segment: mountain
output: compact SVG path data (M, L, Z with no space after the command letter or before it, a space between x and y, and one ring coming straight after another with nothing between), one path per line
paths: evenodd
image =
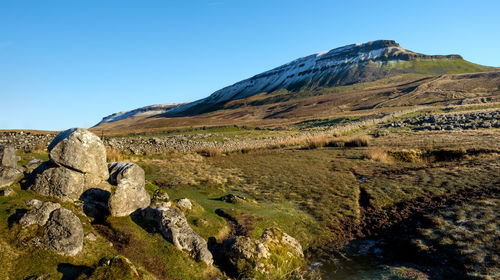
M405 49L393 40L379 40L361 44L353 44L300 58L283 65L221 89L203 99L188 103L172 105L158 105L141 108L131 111L118 113L104 118L98 125L126 119L132 117L143 116L163 118L193 117L223 109L234 109L244 106L269 104L326 94L337 89L344 89L350 86L366 84L378 81L387 80L393 77L433 77L446 74L470 73L491 71L495 68L478 65L464 60L460 55L428 55L417 53Z
M160 104L152 105L132 110L128 111L124 111L112 114L103 118L96 126L102 123L108 123L117 121L129 118L136 116L148 116L161 114L165 113L170 109L186 104L187 103L179 103L175 104Z

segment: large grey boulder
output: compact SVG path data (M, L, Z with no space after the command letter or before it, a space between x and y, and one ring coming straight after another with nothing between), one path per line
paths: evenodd
M122 162L114 162L109 164L110 182L112 184L116 184L117 186L109 201L109 209L112 216L127 216L139 209L143 209L149 206L150 202L150 197L145 188L145 174L141 167L134 163Z
M21 218L19 221L20 225L24 228L29 226L36 225L44 228L44 235L45 245L47 249L55 250L59 254L67 256L73 256L79 253L83 247L83 227L79 218L68 209L62 208L60 204L51 202L44 202L34 199L25 204L30 208Z
M73 214L70 210L64 208L60 208L55 210L51 213L50 217L45 226L46 231L45 234L45 243L48 249L51 249L62 255L69 256L73 256L79 253L83 247L83 240L84 236L83 231L83 227L78 217Z
M186 251L189 255L198 261L202 261L209 265L213 264L213 257L207 246L207 242L190 227L182 211L176 208L172 208L160 207L156 208L148 207L144 212L144 218L157 224L160 231L165 238L176 246L180 250Z
M73 201L78 200L85 191L92 188L99 188L101 183L108 179L109 175L106 160L106 151L103 143L98 137L85 129L78 128L74 128L62 132L55 137L48 147L50 159L50 161L43 163L34 170L31 175L31 189L42 195L55 197L65 201Z
M55 197L65 201L73 201L78 200L85 189L85 174L60 166L58 166L50 162L45 162L33 172L34 180L30 188L41 195Z
M17 169L9 167L4 167L0 166L0 188L2 187L9 186L20 181L23 177L23 172Z
M49 156L52 161L67 168L73 169L82 173L94 175L96 182L99 178L102 181L107 180L109 175L108 172L106 160L106 149L101 139L94 134L85 129L79 128L71 128L58 134L48 146Z
M18 182L23 178L23 173L18 167L17 163L20 159L20 157L16 155L16 151L13 147L0 145L0 187L8 186Z
M0 145L0 166L6 167L17 168L17 163L20 159L20 157L16 155L16 151L14 147Z

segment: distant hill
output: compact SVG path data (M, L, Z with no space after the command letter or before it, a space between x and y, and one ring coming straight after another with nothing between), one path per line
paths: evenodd
M218 115L227 119L253 120L274 118L285 113L291 116L295 113L302 118L307 116L316 117L318 109L304 112L303 108L298 108L304 99L335 95L337 100L334 106L348 105L349 96L339 97L338 94L350 92L351 97L357 96L356 91L370 91L380 87L390 91L391 86L397 92L402 90L409 93L423 90L422 84L430 82L434 78L455 74L499 71L498 68L483 66L466 61L459 55L429 55L417 53L404 49L396 41L386 40L379 40L361 44L352 44L325 52L306 56L216 91L208 97L194 102L172 105L155 105L115 114L104 118L97 126L103 129L111 129L115 126L125 128L140 119L147 120L177 118L178 124L200 125L204 122L182 120L178 118L196 118L202 115L213 120ZM491 91L499 88L495 83L498 75L489 73L476 76L466 76L455 79L451 83L478 84L470 81L475 79L486 80L493 79L493 84L488 82ZM399 105L415 105L437 101L430 97L425 100L417 98L418 102ZM272 104L282 104L267 109L270 114L262 114L261 109L255 107ZM386 101L383 97L375 98L387 106L391 103L391 94L386 94ZM295 100L297 104L282 109L284 102L291 102ZM377 106L369 103L357 107L372 108ZM168 127L175 122L159 121ZM448 83L443 83L446 88L454 87ZM224 110L225 114L217 114L219 110ZM121 125L111 123L121 121ZM436 89L436 83L431 87ZM162 127L158 124L152 127Z

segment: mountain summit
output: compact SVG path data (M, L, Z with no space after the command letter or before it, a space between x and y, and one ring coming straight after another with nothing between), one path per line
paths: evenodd
M163 106L146 107L127 112L123 112L103 118L102 122L111 122L140 114L154 114L165 117L193 116L223 108L226 103L235 100L247 98L260 93L270 93L280 90L284 90L288 92L299 92L305 90L315 90L375 81L384 78L405 74L417 74L432 75L466 73L485 71L489 68L465 61L460 55L427 55L413 52L403 48L394 40L378 40L360 44L353 44L333 49L327 52L318 53L306 56L221 89L201 100L172 106Z

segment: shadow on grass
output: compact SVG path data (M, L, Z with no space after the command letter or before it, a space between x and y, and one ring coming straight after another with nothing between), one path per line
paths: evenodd
M23 216L27 213L27 210L25 209L16 209L16 212L8 217L8 227L11 228L13 224L18 223Z
M69 280L76 279L81 276L83 275L87 276L87 277L91 275L93 269L87 266L82 266L74 265L67 263L62 263L58 265L57 271L63 274L61 280Z

